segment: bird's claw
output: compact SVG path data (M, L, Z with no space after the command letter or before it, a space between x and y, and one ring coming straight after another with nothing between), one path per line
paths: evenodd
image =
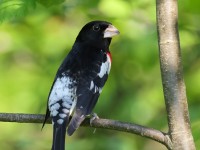
M90 125L91 127L92 123L95 119L99 119L98 115L95 113L93 113L89 116L91 117L90 120Z

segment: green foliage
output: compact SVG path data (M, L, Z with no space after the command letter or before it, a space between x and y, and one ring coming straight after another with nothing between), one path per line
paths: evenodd
M35 5L35 0L1 0L0 3L0 21L14 19L16 19L25 15L28 11L28 10L33 9L34 9L36 4Z
M63 3L65 0L37 0L38 2L47 7L52 6Z
M0 21L8 20L0 25L0 98L1 102L0 107L0 112L45 113L48 93L58 67L69 51L80 29L86 22L98 19L106 20L112 22L120 31L120 36L116 37L112 40L111 50L113 59L111 73L97 105L95 111L101 118L107 118L136 123L151 127L167 132L167 121L163 96L158 54L157 38L155 14L155 1L147 0L139 1L141 0L108 0L98 0L94 1L88 0L68 0L64 2L61 0L56 1L50 0L0 0ZM179 26L185 78L193 133L197 148L200 149L199 143L200 139L199 113L200 107L199 100L200 94L199 90L200 86L199 77L200 79L200 42L199 38L200 10L196 8L199 1L196 0L192 1L179 1ZM81 128L71 137L67 137L66 141L67 149L86 150L133 150L147 150L151 149L160 150L165 150L166 148L160 144L131 134L99 129L93 134L94 129L90 128ZM51 148L52 132L52 126L47 124L41 133L41 125L31 124L0 123L0 149L13 150L47 150Z
M0 0L0 20L1 22L5 20L11 20L15 19L16 20L22 17L23 17L36 8L36 3L41 4L46 7L54 6L60 4L64 2L64 0L31 0Z

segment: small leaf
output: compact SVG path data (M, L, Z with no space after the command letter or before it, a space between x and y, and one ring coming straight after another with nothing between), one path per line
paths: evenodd
M28 13L28 11L35 8L36 4L35 0L0 0L0 21L2 22L4 20L10 20L18 18L24 16Z

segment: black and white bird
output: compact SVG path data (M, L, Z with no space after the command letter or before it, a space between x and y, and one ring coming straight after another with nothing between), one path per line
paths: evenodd
M47 110L45 119L44 124L49 117L53 118L52 119L53 129L53 139L52 150L65 150L65 139L66 131L69 136L73 134L74 132L80 125L87 115L91 114L94 107L97 102L98 98L107 79L111 68L111 54L109 50L109 46L111 42L111 38L120 33L111 23L104 21L93 21L88 23L83 27L79 33L71 50L67 56L62 63L58 70L54 81L49 94ZM71 116L71 120L68 118Z

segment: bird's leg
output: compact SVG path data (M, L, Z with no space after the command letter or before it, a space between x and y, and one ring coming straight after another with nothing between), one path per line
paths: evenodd
M91 113L90 116L90 125L91 127L92 123L95 119L99 119L98 115L95 113Z

